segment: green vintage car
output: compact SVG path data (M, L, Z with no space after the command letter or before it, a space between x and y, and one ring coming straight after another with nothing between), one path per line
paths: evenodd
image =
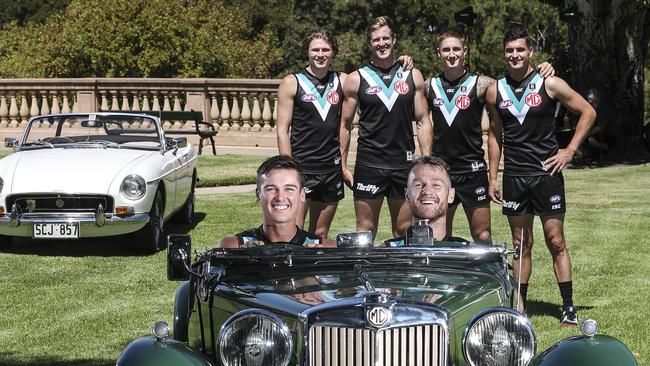
M597 333L597 325L592 319L582 324L584 336L564 339L541 353L537 353L535 332L528 318L514 310L514 282L509 275L508 249L504 246L437 242L396 248L369 246L363 235L339 236L339 248L306 248L287 245L275 245L244 249L214 249L197 255L190 265L190 240L188 236L171 236L168 254L168 277L172 280L185 280L177 290L172 335L167 325L161 322L154 326L153 335L135 340L124 350L117 361L118 366L276 365L331 366L551 365L558 366L631 366L637 364L627 347L617 339Z

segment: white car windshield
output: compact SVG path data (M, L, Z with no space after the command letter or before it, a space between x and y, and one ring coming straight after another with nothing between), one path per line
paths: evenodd
M27 127L25 136L20 146L21 149L52 148L129 148L153 150L161 150L160 129L155 119L145 116L117 114L107 114L78 114L45 116L33 119Z

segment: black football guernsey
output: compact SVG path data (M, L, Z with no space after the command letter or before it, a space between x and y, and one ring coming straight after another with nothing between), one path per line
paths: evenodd
M428 102L433 118L435 139L432 148L433 155L443 158L450 167L450 174L466 174L481 171L486 171L486 165L484 157L481 123L484 104L479 101L477 94L477 86L478 76L469 72L459 79L454 81L448 81L443 75L430 79L428 98Z
M497 93L496 104L501 117L503 128L504 168L504 175L517 176L534 176L550 174L544 168L543 162L557 153L559 149L555 134L555 123L554 116L556 105L556 101L549 97L544 86L544 79L537 71L533 71L530 75L518 82L507 76L497 81Z
M360 77L360 85L358 91L360 113L359 130L356 164L376 168L397 170L407 168L411 165L415 148L414 136L412 123L414 115L414 104L415 87L411 71L404 71L400 63L396 63L388 69L382 69L370 64L358 70Z
M263 226L261 225L257 228L252 228L237 234L235 236L238 240L240 246L246 247L255 246L276 244L269 239L268 239L263 230ZM310 246L318 244L321 244L321 239L315 235L298 228L295 236L287 243L306 246Z
M306 70L302 70L294 74L297 80L297 91L294 99L294 103L291 126L291 140L292 154L300 163L304 173L327 173L340 169L339 134L338 126L343 98L341 83L337 72L331 71L322 79L317 78Z

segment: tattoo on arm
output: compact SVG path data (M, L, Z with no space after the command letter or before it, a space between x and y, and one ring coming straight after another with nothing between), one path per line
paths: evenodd
M477 95L480 101L484 103L485 101L486 93L489 86L496 82L496 80L490 77L482 75L481 74L478 78L477 83Z

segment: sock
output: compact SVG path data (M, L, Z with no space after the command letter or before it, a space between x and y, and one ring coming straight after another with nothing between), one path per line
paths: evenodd
M569 306L573 306L572 289L572 281L569 281L565 282L558 282L558 284L563 302L563 307L565 308Z

